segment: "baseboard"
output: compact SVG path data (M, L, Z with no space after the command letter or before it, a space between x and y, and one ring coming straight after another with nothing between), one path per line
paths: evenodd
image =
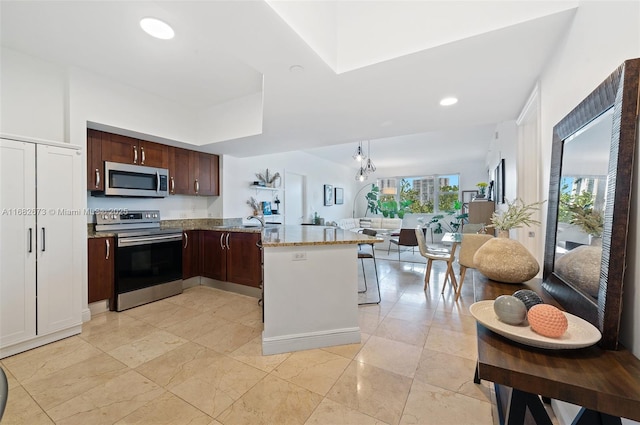
M46 335L40 336L6 347L2 347L0 350L0 359L10 356L35 348L81 333L82 325L80 324L55 332Z
M261 299L262 297L262 293L261 289L249 286L242 285L230 282L217 280L205 277L200 277L200 283L201 285L210 287L230 292L234 292L243 295L249 296L254 298Z
M82 321L83 323L87 322L91 320L92 315L97 314L97 313L92 312L91 307L91 305L89 305L88 308L82 310Z
M275 337L265 337L263 332L262 345L262 349L263 355L268 355L326 347L331 346L351 344L361 342L361 336L359 327L355 327L334 330L301 334L287 335Z

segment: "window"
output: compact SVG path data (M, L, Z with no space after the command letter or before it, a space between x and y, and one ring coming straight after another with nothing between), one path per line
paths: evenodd
M459 174L413 177L406 177L400 180L398 190L400 202L407 200L412 202L408 207L408 212L413 213L433 213L446 212L455 210L456 203L459 199Z

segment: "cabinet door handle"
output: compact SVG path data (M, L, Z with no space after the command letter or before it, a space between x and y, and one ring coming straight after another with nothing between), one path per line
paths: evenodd
M29 228L28 231L28 237L29 241L28 242L29 244L28 253L32 253L33 250L31 249L33 248L32 243L32 228Z
M185 243L183 248L186 249L188 245L188 234L185 232L183 232L184 237L185 239Z
M173 176L172 175L170 179L171 185L171 193L175 193L175 181Z
M137 146L133 146L134 156L133 163L136 164L137 164L138 159L138 155Z
M46 232L44 226L42 229L42 238L41 251L44 252L45 252L46 247L45 246L45 240Z
M145 154L144 147L141 146L140 148L141 154L141 164L144 165L146 157L145 158Z
M225 242L227 249L230 249L229 243L229 239L230 233L227 233Z
M108 260L109 260L110 254L110 243L109 239L105 239L106 249L106 254L105 259Z
M224 242L223 244L223 239L225 234L223 233L221 233L220 240L220 245L223 250L225 249Z
M260 249L262 249L263 248L262 241L261 239L256 242L256 246Z
M98 188L99 188L100 182L100 172L98 168L96 168L95 171L95 187Z
M198 194L199 192L199 183L198 179L195 179L195 184L194 182L195 189L195 193Z

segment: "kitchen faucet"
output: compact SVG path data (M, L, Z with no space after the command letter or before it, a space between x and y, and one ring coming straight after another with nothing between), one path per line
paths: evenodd
M250 216L246 219L249 220L254 219L259 221L261 225L261 228L263 228L265 227L265 223L264 219L258 216Z

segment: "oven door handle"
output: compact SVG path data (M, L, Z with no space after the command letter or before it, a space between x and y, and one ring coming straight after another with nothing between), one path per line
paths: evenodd
M156 243L175 241L182 241L182 234L178 234L176 235L172 235L152 236L148 237L126 238L122 238L118 240L118 247L123 247L141 245L146 245Z

